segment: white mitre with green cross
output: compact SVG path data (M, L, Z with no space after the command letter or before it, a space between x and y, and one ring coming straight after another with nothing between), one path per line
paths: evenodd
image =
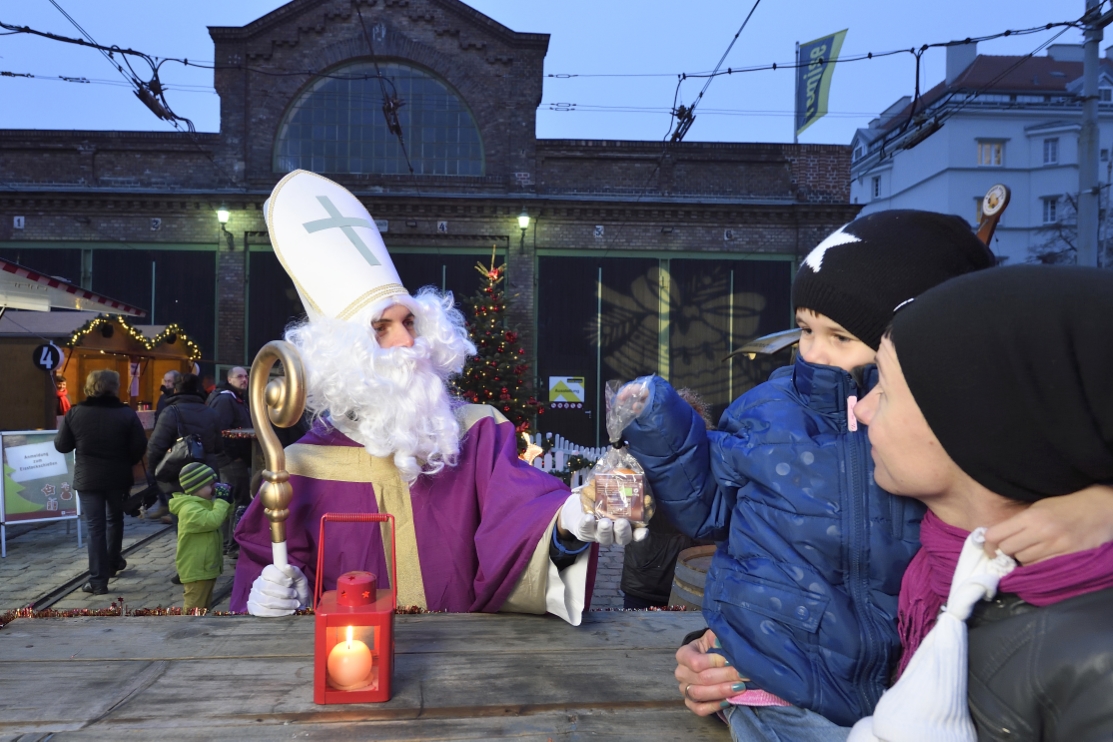
M402 284L373 219L357 198L344 187L326 178L305 170L295 170L280 180L264 205L265 218L274 252L294 283L310 321L324 317L350 321L363 309L388 297L409 294Z

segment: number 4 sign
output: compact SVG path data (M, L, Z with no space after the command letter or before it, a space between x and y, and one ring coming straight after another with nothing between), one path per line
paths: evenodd
M63 356L61 349L53 343L49 343L37 346L33 352L33 362L35 366L45 371L51 371L58 367L61 363Z

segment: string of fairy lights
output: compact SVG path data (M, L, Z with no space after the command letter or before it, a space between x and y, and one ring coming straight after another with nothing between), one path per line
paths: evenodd
M169 324L153 337L148 337L135 327L129 324L122 315L101 314L91 319L72 333L70 339L66 342L67 347L74 348L81 344L84 338L95 331L107 332L106 337L110 337L118 324L128 336L148 351L152 351L161 344L173 345L179 343L185 348L189 362L197 362L202 356L200 347L175 323Z

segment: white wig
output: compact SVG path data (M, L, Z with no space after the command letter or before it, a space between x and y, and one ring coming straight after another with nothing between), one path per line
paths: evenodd
M372 456L392 456L404 480L412 484L420 474L436 474L446 466L454 466L459 450L460 428L453 411L453 401L446 382L461 371L465 360L477 351L469 339L462 314L454 308L453 296L428 287L413 295L392 296L365 309L351 321L326 318L290 326L285 337L300 353L307 375L307 407L315 418L327 414L335 426L361 444ZM380 348L370 324L380 318L385 310L396 303L406 306L414 315L416 338L413 347Z

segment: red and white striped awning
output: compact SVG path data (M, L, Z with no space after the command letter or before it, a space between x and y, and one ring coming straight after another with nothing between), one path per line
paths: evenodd
M0 307L39 311L49 311L53 308L62 309L88 310L140 317L146 316L146 311L89 291L60 279L39 273L9 261L0 259Z

